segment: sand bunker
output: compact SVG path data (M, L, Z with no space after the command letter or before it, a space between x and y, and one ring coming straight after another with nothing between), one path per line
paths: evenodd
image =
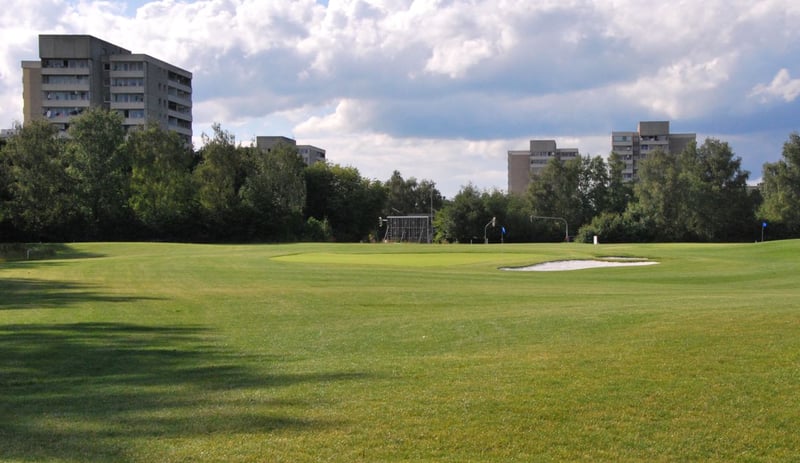
M564 271L596 268L615 267L644 266L657 264L658 262L634 259L616 259L614 260L571 260L547 262L524 267L511 267L501 268L501 270L510 271Z

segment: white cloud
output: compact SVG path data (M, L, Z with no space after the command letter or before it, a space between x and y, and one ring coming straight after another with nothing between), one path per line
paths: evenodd
M759 84L754 87L750 95L759 98L761 102L766 102L775 99L781 99L787 102L793 102L800 94L800 79L792 79L789 72L786 68L781 68L769 84Z
M553 138L588 154L607 154L610 130L633 130L640 119L669 119L687 131L722 133L758 132L763 141L765 127L780 131L780 143L799 118L800 79L790 76L800 56L800 2L793 0L706 0L700 9L694 1L576 0L331 0L326 7L313 0L163 0L159 1L7 0L0 15L4 39L0 46L0 128L22 118L20 60L36 59L38 33L86 33L186 68L194 73L194 132L199 135L217 121L243 141L275 130L329 150L331 161L356 166L365 173L385 180L393 170L449 185L449 195L471 180L481 187L506 187L506 151L524 148L530 138ZM780 153L752 154L751 171ZM753 100L781 104L754 106Z
M736 61L735 55L718 57L702 62L695 62L685 59L669 63L652 74L644 74L637 81L618 87L621 97L654 113L661 114L671 119L695 117L712 108L719 102L717 91L729 81L731 69Z
M359 134L364 133L372 111L368 103L356 100L346 99L339 101L332 113L321 116L311 116L306 120L299 123L295 128L294 132L300 137L331 136L342 134L354 133Z

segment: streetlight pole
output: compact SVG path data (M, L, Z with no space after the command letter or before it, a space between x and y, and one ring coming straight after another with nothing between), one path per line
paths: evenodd
M496 221L496 217L493 217L492 220L487 223L484 228L484 244L488 244L487 230L489 225L490 226L495 227Z

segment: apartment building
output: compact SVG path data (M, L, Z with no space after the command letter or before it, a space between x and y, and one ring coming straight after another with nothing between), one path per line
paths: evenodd
M156 120L163 128L175 131L190 143L192 135L192 73L173 65L144 54L136 54L121 47L88 35L39 35L39 61L22 61L23 79L23 116L25 122L42 118L53 123L62 131L67 131L72 118L94 106L120 112L124 119L123 124L128 130Z
M527 190L532 177L539 174L547 164L551 158L556 158L565 161L579 156L579 152L577 148L558 148L555 140L530 140L529 150L512 150L508 151L508 192L516 194L524 194Z
M626 181L634 181L638 176L639 163L646 158L648 154L656 150L660 150L672 154L679 154L692 142L696 142L696 133L670 133L670 121L643 121L638 123L638 128L636 132L612 131L612 151L620 155L625 165L623 176Z
M287 137L279 136L258 136L256 139L256 148L269 152L275 146L282 143L297 147L298 155L302 158L305 164L309 166L317 162L325 162L326 158L326 150L310 145L297 145L296 140Z

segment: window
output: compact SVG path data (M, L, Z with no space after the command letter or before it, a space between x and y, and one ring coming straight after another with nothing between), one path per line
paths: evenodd
M112 68L115 71L143 71L143 62L114 62Z
M111 86L120 87L143 87L143 78L114 78Z
M43 84L66 85L84 85L89 83L89 77L84 75L43 75L42 80Z
M118 94L114 94L114 102L144 102L144 95L142 94L116 93Z
M51 92L44 92L44 99L50 101L73 100L85 101L89 99L89 92L85 91L53 91Z
M89 67L89 59L46 59L42 61L42 68L85 68Z
M118 112L126 119L140 119L144 118L145 114L144 115L144 110L138 109L132 109L128 110L118 110Z
M81 114L84 110L84 108L72 107L74 108L51 108L45 107L42 114L45 118L50 119L61 117L65 117L74 116Z

